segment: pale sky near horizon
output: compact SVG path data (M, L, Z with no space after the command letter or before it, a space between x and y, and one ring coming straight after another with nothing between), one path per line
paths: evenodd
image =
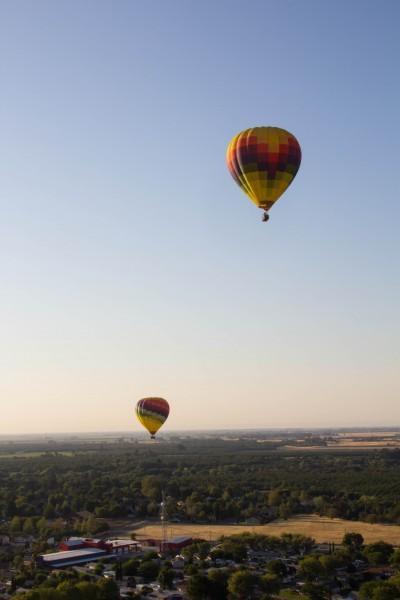
M212 0L92 1L5 1L0 4L0 286L0 433L118 430L141 430L133 415L134 402L143 396L162 395L171 402L171 415L164 429L400 425L399 227L400 85L399 3L395 0L377 1ZM296 180L263 225L260 213L235 184L225 166L225 147L235 133L254 125L277 125L292 131L302 144L303 162Z

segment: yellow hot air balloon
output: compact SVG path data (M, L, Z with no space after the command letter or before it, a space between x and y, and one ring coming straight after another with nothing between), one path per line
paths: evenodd
M170 411L169 404L165 399L157 397L150 397L139 400L136 405L136 415L139 421L147 430L150 434L152 439L154 439L157 432L167 419Z
M226 159L228 168L232 176L240 187L257 206L265 211L263 220L268 220L268 211L289 186L297 173L301 162L301 148L296 138L286 130L276 127L255 127L243 131L234 137L228 145Z

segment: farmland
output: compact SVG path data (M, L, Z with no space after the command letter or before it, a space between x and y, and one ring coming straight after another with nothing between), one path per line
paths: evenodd
M343 519L332 519L311 515L304 515L284 520L280 519L270 523L262 525L182 524L171 524L168 529L169 537L183 535L210 540L215 540L222 536L237 534L249 531L266 535L274 535L279 536L284 533L294 533L309 536L319 543L340 543L345 533L350 532L360 533L368 544L382 540L393 545L400 545L400 525L373 524L357 521L351 521ZM147 524L134 530L138 540L146 538L160 538L160 524ZM127 530L131 529L127 525Z

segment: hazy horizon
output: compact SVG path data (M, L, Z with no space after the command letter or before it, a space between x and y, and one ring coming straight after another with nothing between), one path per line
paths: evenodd
M185 3L179 1L78 3L5 1L0 6L0 65L3 87L0 105L0 199L2 210L0 229L1 320L0 359L1 434L142 430L133 413L138 398L163 395L172 407L163 431L253 428L383 427L400 421L400 355L399 182L396 176L400 141L400 87L398 73L400 4L340 0L334 3L265 0ZM225 147L236 132L255 125L279 125L294 133L302 145L303 161L294 184L272 210L269 223L261 223L261 214L234 183L225 165Z
M210 435L214 434L219 435L247 433L250 434L269 434L314 433L318 434L337 433L400 433L400 426L393 426L362 427L364 426L344 427L278 427L266 428L262 427L234 428L203 428L177 429L165 428L158 433L157 438L162 439L170 436L179 434L184 436L189 435L203 434ZM142 429L129 429L125 430L71 431L45 431L32 433L18 432L8 434L0 433L0 440L29 439L39 439L43 438L47 439L51 436L55 438L75 438L84 440L86 436L93 438L103 436L111 438L115 438L121 436L125 437L142 438L152 443L148 438L148 433Z

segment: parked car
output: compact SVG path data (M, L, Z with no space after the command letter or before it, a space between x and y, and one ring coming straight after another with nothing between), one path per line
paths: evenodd
M104 571L103 574L104 577L108 579L115 579L116 574L115 571Z

